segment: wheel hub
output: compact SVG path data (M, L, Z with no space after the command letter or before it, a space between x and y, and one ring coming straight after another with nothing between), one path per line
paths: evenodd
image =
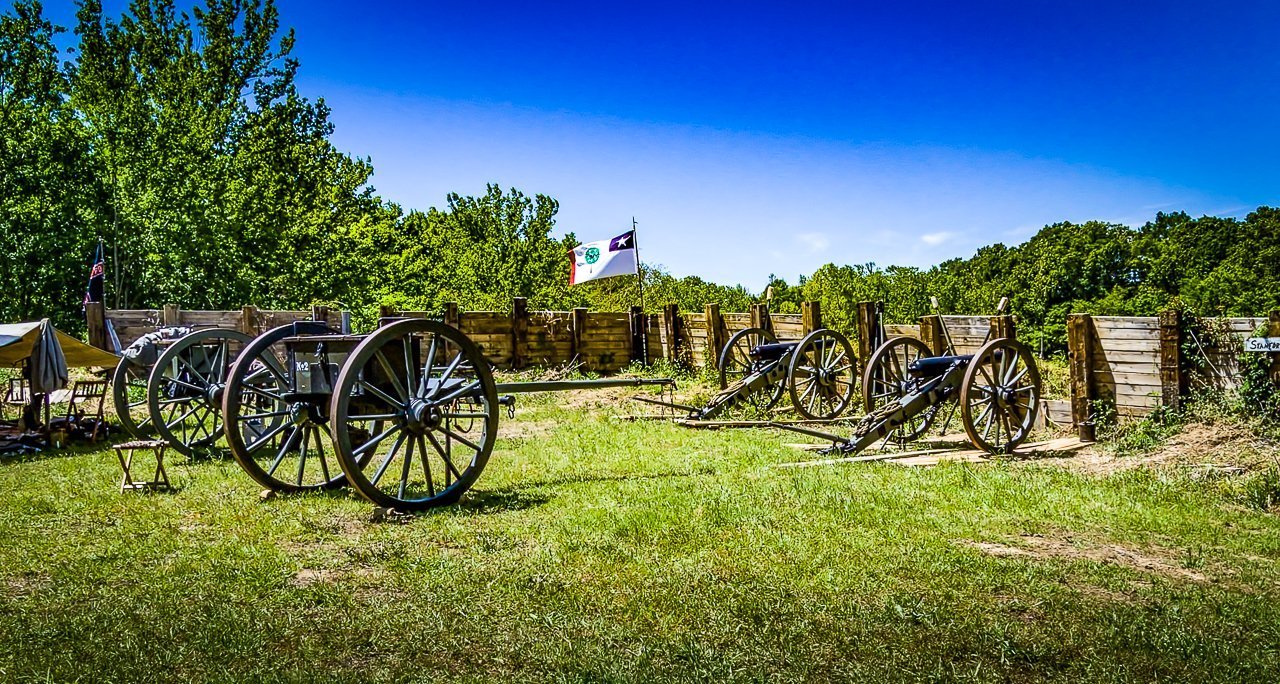
M293 402L288 407L290 421L295 425L300 427L312 425L320 425L326 422L320 412L319 407L313 404L306 402Z
M225 385L220 383L211 383L206 387L204 392L207 400L212 404L216 406L220 405L225 387Z
M443 419L442 413L438 406L428 401L420 399L415 399L410 404L406 414L406 428L415 432L424 432L428 430L438 428Z

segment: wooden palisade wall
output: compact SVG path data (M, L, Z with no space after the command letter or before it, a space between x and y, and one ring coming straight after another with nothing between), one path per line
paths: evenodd
M645 314L637 307L627 312L601 312L576 309L569 311L530 311L524 298L515 298L509 311L466 311L449 302L439 311L402 311L383 306L380 317L434 317L458 328L476 342L496 368L511 369L578 363L586 371L615 372L637 361L669 359L698 368L715 364L720 350L734 333L753 326L769 330L782 340L797 340L824 326L818 302L803 302L800 314L771 314L766 304L756 304L747 312L723 312L713 303L698 312L680 312L673 306L664 307L662 313ZM253 335L295 320L324 320L337 329L341 325L341 313L317 306L311 311L273 311L250 306L230 311L185 311L173 305L154 310L101 310L90 313L90 341L103 348L109 348L102 321L109 318L123 348L143 334L168 325L234 328ZM873 301L858 304L858 327L850 341L859 360L865 360L884 337L908 336L930 340L936 317L925 317L919 325L887 325L878 330L881 305ZM999 318L954 316L945 318L960 354L975 350L988 330L1001 325Z
M1070 362L1072 415L1083 436L1092 438L1095 399L1111 402L1119 419L1144 417L1160 406L1178 407L1192 386L1206 386L1231 390L1236 384L1236 362L1244 339L1269 319L1261 318L1208 319L1208 324L1220 328L1230 340L1226 348L1206 348L1198 338L1188 339L1181 311L1168 311L1152 317L1122 317L1073 314L1068 318L1068 349ZM1200 355L1202 363L1189 364L1185 358L1189 348ZM1188 368L1202 366L1191 378ZM1280 315L1272 314L1279 321Z

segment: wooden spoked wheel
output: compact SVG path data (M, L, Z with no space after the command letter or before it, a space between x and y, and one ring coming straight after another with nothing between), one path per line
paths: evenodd
M187 456L194 456L198 450L213 446L223 435L222 418L222 395L228 372L237 350L250 341L250 336L235 330L223 329L208 329L194 332L177 340L160 355L148 378L147 397L150 421L158 436L168 442L174 450Z
M116 418L127 433L137 439L146 439L154 433L150 417L147 395L147 382L151 368L139 365L132 359L122 357L112 373L112 397Z
M1041 381L1034 357L1028 347L1012 339L999 339L987 343L975 354L966 371L960 393L961 418L968 436L974 446L993 454L1008 454L1025 440L1033 428L1041 396Z
M354 349L340 373L330 407L331 430L340 465L351 486L363 497L379 506L411 511L455 503L474 483L486 465L495 441L498 419L496 387L484 355L472 341L455 328L429 320L412 318L387 325L366 338Z
M761 328L746 328L735 333L729 339L719 356L717 363L720 385L722 390L754 373L762 365L752 360L750 351L761 344L772 344L778 341L773 333ZM760 411L766 411L776 405L785 390L784 383L771 383L764 391L756 392L744 398L745 403Z
M788 385L793 405L800 414L809 419L831 419L839 416L851 403L856 382L855 359L849 341L842 335L832 330L818 329L805 336L793 351L788 371Z
M863 397L864 411L868 414L878 411L891 402L897 402L912 392L918 383L910 377L909 368L912 363L932 356L930 349L921 341L908 337L897 337L889 340L880 346L869 359L863 377ZM890 440L900 443L911 442L923 436L930 428L936 411L926 411L909 419L889 435Z
M338 371L330 346L320 342L292 345L287 341L300 335L319 337L340 334L322 323L304 322L277 327L254 339L240 354L228 373L222 406L226 444L239 465L259 484L275 491L294 492L339 487L346 482L330 440L328 422L332 387L336 383Z

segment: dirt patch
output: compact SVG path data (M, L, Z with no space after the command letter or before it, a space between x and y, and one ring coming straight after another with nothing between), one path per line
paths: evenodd
M1142 551L1118 544L1097 542L1078 538L1034 535L1020 535L1015 544L992 542L964 541L964 544L991 556L1037 559L1085 560L1116 565L1173 579L1196 582L1208 582L1211 578L1200 572L1182 567L1169 552L1157 549Z
M51 579L48 575L40 573L25 573L5 578L0 585L5 597L17 599L29 597L41 591L52 583Z
M357 567L353 568L325 568L319 569L303 568L293 575L290 581L291 586L298 587L306 587L318 584L334 584L347 579L376 579L385 573L381 569L372 567Z
M638 402L633 401L629 397L637 393L637 388L623 388L592 389L580 390L557 393L556 405L563 409L578 410L597 410L607 408L622 408L627 411L631 411L642 405Z
M1198 424L1189 425L1154 450L1143 454L1116 455L1096 446L1078 452L1071 457L1053 461L1056 465L1083 474L1103 476L1139 468L1177 468L1204 471L1206 476L1238 474L1271 463L1280 453L1276 445L1258 437L1245 426L1232 424ZM1044 458L1027 463L1045 463Z
M505 420L501 423L501 427L498 436L503 439L522 439L543 437L551 434L559 427L557 423L550 421L523 421L517 420Z

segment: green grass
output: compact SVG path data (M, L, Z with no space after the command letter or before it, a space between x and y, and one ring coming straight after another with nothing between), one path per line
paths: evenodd
M1280 673L1280 521L1190 478L1140 469L1097 480L1047 465L1003 463L914 470L881 463L802 469L772 467L806 455L780 446L795 436L753 431L698 432L666 424L618 422L604 410L566 407L560 396L524 397L503 438L477 488L462 506L391 522L371 523L371 507L345 493L266 499L232 461L172 462L177 494L119 494L115 459L108 450L67 451L0 465L0 681L771 681L1276 681ZM1159 568L1091 558L1090 552L1118 548L1163 562ZM1028 552L995 556L974 546L981 541ZM1059 551L1036 555L1037 540L1053 540Z

